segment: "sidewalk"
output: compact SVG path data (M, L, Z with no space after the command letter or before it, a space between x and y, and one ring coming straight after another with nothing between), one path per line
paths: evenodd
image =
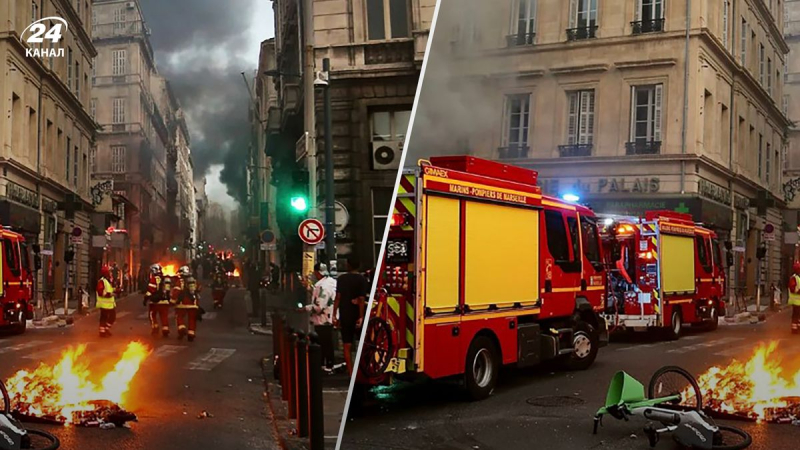
M77 307L77 302L69 302L71 303L65 316L63 306L56 308L54 314L38 319L33 319L28 321L28 329L40 329L61 328L73 325L75 320L91 315L98 310L93 306L90 306L80 314L73 306ZM133 302L141 302L142 298L142 293L134 292L117 299L117 303L130 301Z
M281 447L285 450L306 450L310 448L308 438L297 438L296 420L289 420L287 402L282 400L282 388L274 377L272 354L262 360L262 369L267 389L267 394L271 418ZM323 374L323 397L325 449L334 449L337 441L350 381L350 376L346 373ZM298 312L295 307L294 295L268 295L267 304L270 315L273 311L284 314L290 326L297 329L308 330L308 313ZM255 333L272 335L271 323L265 328L260 326L260 320L252 317L250 330ZM343 361L343 354L338 338L335 354L336 361ZM248 303L250 297L248 292L246 296Z

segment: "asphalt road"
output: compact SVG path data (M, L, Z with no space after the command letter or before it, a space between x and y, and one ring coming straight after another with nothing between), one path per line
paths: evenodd
M232 289L228 293L224 309L216 312L212 310L209 290L202 292L202 306L210 313L198 326L198 337L194 342L178 341L173 321L171 339L151 338L145 308L141 303L141 296L133 295L119 302L117 322L111 339L99 339L98 334L98 318L96 314L78 320L73 327L62 329L31 330L20 336L0 335L0 377L5 379L20 369L33 368L41 361L54 362L66 346L88 343L87 355L94 363L102 365L117 359L130 341L139 340L153 348L153 352L146 360L133 381L123 406L138 415L139 421L127 428L106 430L95 428L62 427L31 425L55 433L62 442L62 449L156 450L184 448L199 449L252 449L265 450L277 448L264 396L264 383L260 365L261 359L272 352L271 337L254 335L247 330L248 320L243 290ZM202 410L210 413L213 417L198 419Z
M642 335L624 336L602 350L593 368L579 372L566 372L544 366L531 370L503 370L497 389L489 399L477 402L466 402L457 383L425 382L397 385L379 391L358 415L347 420L342 448L346 450L375 449L521 449L544 448L552 450L569 449L648 449L649 445L643 432L644 420L619 421L607 416L598 435L592 435L592 417L605 400L608 385L615 371L624 370L640 380L646 387L652 374L663 365L679 365L697 375L714 365L726 365L732 358L747 359L758 342L782 338L778 353L794 368L800 367L800 337L789 334L789 316L783 312L758 325L722 326L715 332L690 331L677 342L666 342ZM800 426L730 422L749 431L755 440L750 449L763 450L797 449L800 439ZM663 449L678 448L669 437L664 437L657 447Z

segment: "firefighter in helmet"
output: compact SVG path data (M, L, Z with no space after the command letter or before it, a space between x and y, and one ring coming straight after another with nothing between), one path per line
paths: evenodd
M176 319L179 339L183 339L183 337L188 335L189 342L194 341L196 334L196 327L199 314L199 291L197 283L188 266L184 266L179 269L179 279L172 291L172 302L175 306Z
M96 286L96 295L97 293L96 307L100 310L99 325L99 333L100 337L107 337L111 336L110 329L116 318L116 305L115 296L118 290L113 287L111 280L111 269L105 264L101 269L101 276Z
M800 261L795 261L793 265L793 274L790 279L788 288L789 304L792 308L792 321L791 328L793 334L800 334Z
M158 292L163 278L163 272L162 267L158 264L154 264L150 266L150 272L149 276L147 289L144 296L143 305L152 304L151 297L155 296Z
M159 328L163 337L168 337L170 333L169 318L169 313L171 304L172 290L172 282L171 278L167 276L162 278L157 292L149 297L149 315L151 326L151 334L156 337L159 333Z

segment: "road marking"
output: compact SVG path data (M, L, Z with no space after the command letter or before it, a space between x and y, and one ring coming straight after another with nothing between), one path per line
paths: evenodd
M137 319L142 320L149 320L149 312L145 313L143 313L137 316Z
M52 343L52 341L41 341L35 340L26 343L22 343L11 346L0 348L0 354L9 353L13 351L19 351L24 350L38 346Z
M667 353L680 354L684 354L693 351L714 347L744 340L746 338L736 337L727 337L697 344L668 350Z
M207 320L212 320L217 318L217 313L215 312L207 312L202 317L204 321Z
M125 311L124 311L116 314L116 318L118 319L126 316L130 314L129 312Z
M210 371L220 363L234 354L236 350L234 349L226 349L212 348L209 352L189 363L186 369L193 370Z
M162 358L170 356L175 354L189 347L185 345L161 345L151 356L158 358Z
M736 347L731 348L714 353L715 356L732 357L740 357L744 359L749 359L755 350L761 343L755 343L752 342ZM776 339L778 346L773 356L785 359L791 359L798 354L800 354L800 347L791 346L789 347L783 346L783 343L792 340L784 338Z
M637 349L657 347L675 343L668 341L664 341L660 342L657 342L649 344L635 345L628 346L619 348L615 351L625 351ZM680 341L691 341L695 340L700 339L700 336L693 335L680 338Z

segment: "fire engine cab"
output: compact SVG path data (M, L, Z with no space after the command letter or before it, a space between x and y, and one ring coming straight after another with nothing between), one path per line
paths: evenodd
M11 328L14 332L22 333L26 330L27 320L33 317L32 291L33 283L33 275L31 267L30 251L23 236L5 227L0 227L0 256L2 267L0 271L0 328Z
M535 171L467 156L451 156L422 161L417 169L402 173L375 296L359 366L358 382L369 385L388 383L393 377L406 378L422 375L435 379L462 376L469 395L475 399L485 398L493 391L501 365L527 367L551 359L561 359L569 369L586 369L594 362L599 348L608 342L607 326L601 315L606 300L606 275L596 216L587 208L542 195Z
M660 328L670 339L678 339L685 324L716 329L720 315L725 313L725 276L721 249L716 233L693 222L691 215L668 211L649 211L644 218L607 216L602 219L601 233L609 270L609 298L604 316L612 328L643 330Z

